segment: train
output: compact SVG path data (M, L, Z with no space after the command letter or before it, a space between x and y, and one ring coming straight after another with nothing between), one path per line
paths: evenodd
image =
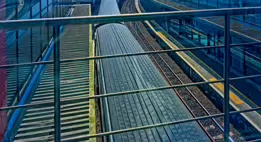
M169 89L167 90L162 90L131 94L120 96L107 97L100 100L101 104L103 131L112 131L148 125L179 120L193 117L192 115L175 93L173 89ZM163 76L149 57L148 55L144 55L138 56L101 59L97 62L98 72L99 93L103 94L120 92L165 86L169 85ZM190 122L188 123L180 124L154 128L143 130L112 135L106 138L109 141L176 141L181 139L185 140L204 141L210 141L211 138L204 129L198 122ZM101 56L105 55L122 54L138 52L144 52L144 50L126 26L121 23L109 23L111 24L100 25L96 30L95 39L97 54ZM116 0L102 0L99 9L99 15L121 14Z

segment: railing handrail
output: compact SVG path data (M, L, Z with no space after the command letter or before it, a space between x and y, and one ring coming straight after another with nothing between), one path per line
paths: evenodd
M20 20L12 20L0 21L0 29L9 29L30 28L40 26L54 26L53 32L54 34L54 52L53 61L48 61L44 63L49 64L53 64L54 68L54 93L55 97L53 101L55 108L55 115L54 119L55 127L55 139L60 142L61 134L61 114L60 110L62 102L60 96L60 66L61 62L59 49L60 45L59 40L60 30L59 26L73 24L89 24L102 23L102 24L118 22L136 21L153 20L167 18L187 19L197 17L220 16L224 16L225 23L224 28L225 32L225 43L223 47L225 47L224 74L224 79L214 81L191 83L185 85L187 86L191 86L214 83L220 82L224 82L224 114L216 114L219 116L224 116L224 140L229 142L229 119L231 112L229 112L229 86L231 79L229 76L229 68L230 46L231 48L230 39L230 16L233 15L258 14L261 14L261 7L247 7L243 8L233 8L215 9L201 10L181 11L163 12L159 12L136 14L109 15L97 16L66 17L58 18L51 18ZM185 120L181 120L178 122L174 122L162 123L151 125L115 131L109 132L107 134L103 133L92 135L86 136L89 138L108 135L130 131L151 128L173 124L183 122L189 122L191 121L209 118L215 116L210 116L198 117L194 118ZM118 93L113 93L105 95L98 95L88 98L91 99L120 95L150 91L153 91L167 89L181 87L185 87L184 83L183 85L179 85L163 87L145 89L141 90L135 90ZM64 60L64 62L86 60L101 58L110 58L118 56L127 56L125 53L125 55L109 55L101 57L98 56L94 57L79 58L68 60ZM4 108L0 108L0 110L9 109L15 109L25 107L31 107L34 105L30 104L26 105L22 104L17 106ZM260 77L260 74L255 76L249 76L234 78L234 80L244 79L249 78L256 77ZM12 125L9 126L5 139L9 139L8 135L11 133ZM134 56L149 53L135 53L127 55L130 56ZM261 109L259 108L244 110L245 111L252 111ZM17 111L16 115L19 115L19 110L15 110ZM55 9L57 10L56 14L59 13L59 9ZM5 66L0 66L0 68L8 67L4 65ZM151 52L148 54L153 54L156 52ZM12 66L22 66L17 64ZM244 112L242 111L238 111L234 113ZM165 51L155 51L158 52L167 52ZM200 47L203 48L211 48L209 47ZM39 63L34 64L43 64L43 62ZM188 50L194 50L192 49L185 49ZM170 52L175 52L171 50Z
M85 24L106 23L121 22L134 21L153 20L161 18L178 18L183 19L197 17L221 16L241 15L250 14L261 14L261 7L245 7L243 8L230 8L216 9L198 10L182 11L160 12L156 12L137 14L139 13L131 14L110 15L96 16L85 16L71 17L49 18L36 19L10 20L1 20L0 23L0 29L7 29L28 28L46 25L57 25L80 24ZM19 27L16 26L19 25Z

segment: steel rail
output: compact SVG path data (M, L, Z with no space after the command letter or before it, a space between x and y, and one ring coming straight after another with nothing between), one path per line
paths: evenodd
M207 115L211 115L211 114L196 97L188 88L189 87L185 87L185 88L192 97L201 108L202 110L203 108L203 113L204 111ZM174 72L171 68L166 62L163 58L163 57L159 55L160 58L171 72L178 80L181 84L184 84L184 82L180 79L176 73L174 73ZM216 126L217 124L218 129L222 131L224 134L224 130L223 128L216 119L212 118L212 120L215 124ZM235 141L230 137L229 136L230 141L233 142Z
M154 46L145 35L144 31L142 31L141 26L135 22L131 23L133 24L127 24L130 26L126 26L129 28L132 27L132 29L135 33L136 31L137 36L142 39L141 37L143 37L145 41L142 40L143 43L147 50L150 51L150 49L149 48L150 46L151 47L153 51L157 51L156 50ZM161 67L157 61L155 57L155 55L158 55L162 61L166 64L169 69L170 69L166 62L164 60L161 56L160 54L155 54L151 56L153 61L154 61L156 66L158 67L160 71L166 79L168 81L169 85L173 85L166 75ZM185 101L181 96L179 92L175 89L173 89L174 91L177 95L186 108L187 108L193 117L195 118L196 116ZM200 121L197 121L197 122L202 129L206 134L211 141L215 141L214 140L209 133L205 128ZM175 73L171 70L172 73L176 75L174 76L177 77L179 81L180 80ZM132 11L133 14L135 11L133 12L133 11L131 7L129 11ZM131 3L131 1L129 1L130 6L132 6ZM145 42L147 42L149 46L149 47L146 44ZM185 87L186 89L188 88L186 87Z
M186 91L188 91L188 92L196 102L203 110L207 115L211 115L211 114L201 103L196 97L188 88L189 87L185 87ZM185 84L184 83L178 76L171 68L168 64L163 58L160 54L155 54L160 58L170 71L178 80L181 84ZM193 115L195 118L196 116L189 107L190 106L187 106L186 102L182 99L178 92L174 89L178 95L179 97L185 105L190 111ZM219 130L221 130L224 134L224 130L223 128L213 117L212 120L216 125L217 125ZM161 68L160 66L157 62L154 56L151 56L155 59L154 60L158 66L160 68ZM166 79L167 79L171 86L171 82L166 75L164 75ZM153 49L154 50L156 50L150 42L148 41L150 45ZM140 26L139 26L135 23L135 26L136 24L138 28L141 32ZM208 131L203 128L205 132L209 135L211 135L207 132ZM234 140L230 137L229 136L230 141L234 142ZM198 121L202 127L204 127L201 123L201 122ZM159 70L162 70L163 73L163 70L161 69ZM147 38L146 40L148 40Z
M145 13L139 14L140 13L132 14L111 15L99 16L88 16L72 17L54 18L32 19L24 20L26 19L20 20L1 20L0 23L0 29L6 29L29 28L38 26L49 25L59 25L80 24L85 24L106 23L121 22L136 21L153 20L165 18L170 18L185 19L197 17L221 16L230 15L256 14L261 14L261 7L246 7L242 8L230 8L216 9L200 10L182 11L160 12Z

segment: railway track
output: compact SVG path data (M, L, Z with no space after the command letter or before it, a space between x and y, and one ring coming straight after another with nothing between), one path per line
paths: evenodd
M184 87L186 88L178 88L174 90L181 100L185 105L194 117L196 117L216 114L220 112L215 106L205 95L198 87L188 87L190 88ZM155 64L159 69L169 83L170 85L174 85L188 83L192 82L185 74L175 62L170 58L168 54L159 54L155 55L151 55L150 57ZM150 34L145 27L142 22L129 22L125 23L130 30L138 41L142 46L145 51L149 51L162 50L162 48L155 40ZM211 137L213 141L223 141L223 126L222 128L223 120L223 116L215 119L210 119L198 121L198 122L207 134ZM127 13L136 13L135 4L134 0L127 0L122 8L122 12ZM236 130L231 125L231 141L245 141Z

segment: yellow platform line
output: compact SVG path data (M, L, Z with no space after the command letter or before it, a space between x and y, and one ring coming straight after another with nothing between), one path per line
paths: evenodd
M188 56L193 56L193 58L197 59L201 64L213 73L214 73L216 77L217 75L217 78L221 79L223 78L219 75L211 68L207 65L201 60L193 54L190 52L186 52L191 55ZM232 91L235 95L235 93L238 94L248 101L248 102L257 107L257 106L253 101L243 94L236 88L234 86L230 85L231 89L232 87ZM157 35L162 38L168 43L172 43L163 33L152 30L156 32ZM168 46L170 47L173 49L181 49L178 47L185 48L182 44L180 44L176 39L172 39L175 40L175 44L178 44L179 47L174 46L170 45ZM210 81L211 78L207 78L199 72L196 72L206 81ZM216 89L217 88L219 91L223 91L221 89L214 85ZM193 65L190 65L193 69L193 70L197 71L196 70ZM153 28L153 27L150 23L146 23L149 24L150 29L151 28ZM165 30L160 27L160 28L163 32ZM176 53L179 55L179 52ZM176 47L176 48L172 48L174 47ZM188 64L190 64L189 61ZM212 73L211 75L213 76ZM157 24L156 22L155 24ZM158 24L157 26L159 26Z
M236 105L240 105L245 103L236 95L231 90L230 93L230 100L233 101ZM189 63L191 62L187 62L187 64L193 68L193 70L197 72L201 77L202 78L206 81L215 81L218 80L214 77L209 78L207 77L195 68L194 68L192 64ZM214 86L214 88L217 88L220 93L224 94L224 87L223 83L213 83L215 84L210 84ZM170 43L169 39L164 35L160 32L157 32L157 33L167 44ZM184 55L180 55L184 53L185 52L177 52L178 55L185 61L186 61L188 60L184 58L185 54ZM174 45L175 44L171 45L169 44L169 46L173 49L180 49ZM205 63L201 62L205 65L204 66L208 67ZM213 73L215 71L210 68ZM229 85L232 87L234 86ZM219 77L221 78L220 75Z
M240 110L251 108L251 107L238 97L234 92L230 91L230 103L235 110ZM260 132L261 132L260 121L260 116L257 112L253 111L255 112L243 113L242 115ZM185 59L187 55L183 52L177 52L176 54L192 68L203 80L208 81L214 81L217 79L210 76L209 77L205 77L205 74L200 72L200 71L193 66L187 59ZM224 87L223 83L214 83L209 85L224 98ZM169 40L166 36L159 32L156 34L169 46L173 49L178 49L178 47L170 41ZM230 87L231 87L233 88L234 87L230 85Z
M230 100L232 100L235 104L239 105L244 103L242 100L231 91L230 91L229 95L230 93ZM221 91L222 91L223 94L224 92L224 87L223 83L215 83L214 86L215 86ZM213 81L217 81L216 78L211 78L208 80Z
M90 105L89 107L90 111L90 115L89 116L90 120L89 125L90 123L89 134L91 135L96 134L96 128L97 124L96 119L96 106L95 99L92 99L88 101L90 101ZM89 76L90 83L89 88L89 96L91 97L95 95L95 82L94 65L94 60L89 60L89 69L90 67ZM93 45L92 36L92 24L90 24L89 27L89 55L90 57L94 57L95 53L95 50ZM96 138L92 138L91 137L90 142L96 142ZM89 4L89 12L91 16L91 7Z
M232 96L236 96L238 97L234 97L235 100L233 102L236 104L242 104L241 102L242 100L234 93L234 91L239 94L247 100L252 104L256 106L257 106L254 102L243 94L237 89L234 86L230 85L233 90L232 93L235 95L230 95ZM165 35L160 32L156 31L152 25L147 21L144 22L151 28L153 32L161 38L168 44L170 42L172 43ZM198 59L198 61L210 70L211 70L211 72L215 73L215 71L207 65L201 60L193 54L190 55L197 59ZM187 62L193 69L193 70L197 72L197 74L201 76L205 81L210 81L211 78L207 78L199 72L188 62ZM136 7L139 13L141 13L141 10L139 6L139 0L136 0ZM209 85L213 86L222 93L224 92L220 89L220 85L219 87L215 85L211 84ZM173 49L180 49L173 44L173 46L172 45L168 45ZM185 48L184 46L179 43L179 42L174 39L176 42L180 47ZM182 59L184 57L178 52L177 51L178 56L179 54ZM217 74L216 74L219 79L223 78ZM159 28L163 31L164 31L161 27ZM176 48L174 48L173 47L177 47ZM183 60L186 61L186 59ZM222 82L221 84L223 85ZM153 20L152 22L154 22Z

